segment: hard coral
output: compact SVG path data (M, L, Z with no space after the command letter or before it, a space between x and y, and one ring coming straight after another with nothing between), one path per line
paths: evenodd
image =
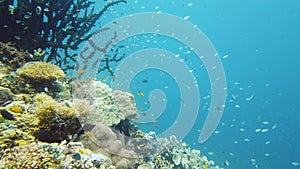
M91 31L100 17L111 7L120 3L126 3L126 0L111 0L106 2L102 9L98 10L94 4L95 2L88 0L67 0L63 1L43 0L29 0L31 1L21 0L16 1L8 0L1 0L0 11L1 15L0 16L0 42L14 42L19 49L27 50L32 53L39 48L43 50L47 49L50 51L48 56L44 58L48 61L55 61L57 65L67 67L67 69L71 69L70 62L75 62L74 50L75 52L81 43L89 39L93 35L94 31Z
M19 76L29 80L30 83L30 81L37 82L41 82L54 81L57 79L61 79L65 77L65 75L63 71L57 66L53 64L45 62L28 62L30 63L26 63L22 68L21 67L18 71Z
M111 155L113 164L118 168L132 168L134 164L135 164L134 159L138 157L137 154L128 147L126 147L124 137L122 134L115 132L109 127L105 126L104 124L98 123L91 131L92 135L87 139L89 140L84 140L87 147L91 149L95 152L103 152L103 150L107 153Z
M14 148L8 149L4 151L3 156L1 156L0 168L7 169L29 168L35 169L42 168L55 168L59 166L60 166L60 158L58 158L61 154L59 150L58 146L49 145L49 144L32 143L32 144L16 148Z
M207 156L200 156L200 151L198 150L192 149L185 143L180 143L178 144L170 150L165 153L164 154L165 159L167 159L171 161L175 164L174 168L187 169L193 168L202 169L220 169L220 167L218 166L214 166L214 162L212 161L207 161L209 160L205 157Z
M113 94L114 102L115 104L123 115L124 116L128 119L131 120L139 118L139 115L136 109L136 104L134 100L134 96L131 94L130 93L117 90L116 90L112 92L114 93Z
M68 107L66 104L57 102L51 97L43 93L35 96L34 100L35 102L35 111L38 117L39 121L39 127L40 129L35 135L37 138L43 141L52 142L56 142L56 140L61 140L65 139L69 136L68 135L76 133L79 130L80 126L79 122L77 120L75 112L73 108L72 107ZM47 136L51 135L51 137Z
M116 125L122 120L126 119L125 118L113 101L113 96L112 89L107 85L99 81L91 80L84 81L74 81L72 89L73 89L73 94L76 99L74 99L73 106L77 109L78 115L82 123L95 124L102 123L108 126Z
M20 146L28 144L34 141L34 137L31 135L21 130L16 128L10 129L6 129L2 128L3 124L0 128L0 146L2 149L11 148L15 146Z
M34 58L32 57L34 56L27 52L25 52L21 50L16 49L14 45L10 43L4 43L0 42L0 56L1 54L0 61L1 61L6 64L10 66L12 68L17 68L21 66L27 62L36 60L39 58Z
M61 82L62 80L65 76L64 72L57 66L53 64L44 62L28 62L21 68L17 70L18 75L19 75L17 80L19 83L19 85L21 81L25 86L24 89L30 93L47 92L50 96L55 96L61 92L63 92L65 88L62 84ZM21 84L20 86L24 86L24 85Z

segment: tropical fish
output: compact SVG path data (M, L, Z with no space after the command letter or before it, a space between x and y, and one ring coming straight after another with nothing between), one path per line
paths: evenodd
M12 114L6 110L2 109L0 109L0 114L1 112L2 117L8 120L16 120L16 119L13 114Z
M33 136L37 139L44 142L51 143L55 142L59 142L63 141L63 139L50 132L46 130L40 129L42 130L37 130L33 132Z

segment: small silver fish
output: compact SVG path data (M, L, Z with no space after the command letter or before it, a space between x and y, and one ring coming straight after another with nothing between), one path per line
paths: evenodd
M75 28L74 27L69 25L66 27L66 30L70 30Z
M41 6L37 6L36 9L36 14L39 15L42 13L42 9Z
M224 164L225 166L229 166L230 165L228 160L225 160Z
M25 19L29 19L31 16L27 14L25 14L24 17Z
M20 39L22 38L16 35L13 37L18 40L22 40Z
M15 7L13 5L9 5L8 9L11 15L15 14L14 13Z

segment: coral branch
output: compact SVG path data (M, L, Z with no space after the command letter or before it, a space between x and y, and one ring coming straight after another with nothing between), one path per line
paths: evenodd
M93 6L94 2L87 0L68 0L64 1L52 0L41 0L19 1L15 4L10 0L2 0L0 4L0 10L1 14L0 19L0 35L1 33L0 41L5 43L9 42L13 42L17 48L31 53L39 48L51 51L48 55L43 58L47 62L51 61L61 67L65 70L74 68L71 63L75 62L76 51L81 43L88 40L95 32L91 31L91 30L99 19L110 7L122 3L126 3L126 0L116 0L107 2L99 12L94 12Z

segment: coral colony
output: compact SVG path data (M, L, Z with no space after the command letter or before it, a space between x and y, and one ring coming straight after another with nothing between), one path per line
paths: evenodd
M50 0L25 0L21 1L17 0L0 0L0 35L1 33L0 41L5 43L10 42L15 44L16 48L24 51L28 51L32 53L36 50L40 49L44 50L46 49L50 51L48 55L44 57L45 61L52 61L61 67L64 66L65 69L71 69L74 67L69 67L70 62L75 62L76 51L81 43L89 39L94 33L90 31L95 25L95 24L104 13L111 7L120 4L127 2L124 0L120 0L108 1L99 12L94 12L95 10L93 6L94 2L85 0L66 0L62 1Z
M163 169L175 168L196 169L220 169L204 156L200 155L200 151L191 149L187 144L177 140L175 136L168 138L158 138L154 132L144 133L134 125L133 120L139 118L133 95L125 91L114 91L107 85L99 81L90 79L79 81L66 77L64 70L73 68L68 64L76 59L75 54L71 54L69 49L76 50L79 44L85 41L94 33L89 31L105 11L113 5L120 5L127 2L123 0L109 1L97 14L92 7L93 2L86 0L67 0L63 1L49 0L0 0L0 56L0 148L1 152L0 161L0 169L11 169L32 168L36 169L45 168L61 169L65 168L92 169L90 168L109 169ZM109 70L109 62L122 59L112 55L111 59L106 60Z

